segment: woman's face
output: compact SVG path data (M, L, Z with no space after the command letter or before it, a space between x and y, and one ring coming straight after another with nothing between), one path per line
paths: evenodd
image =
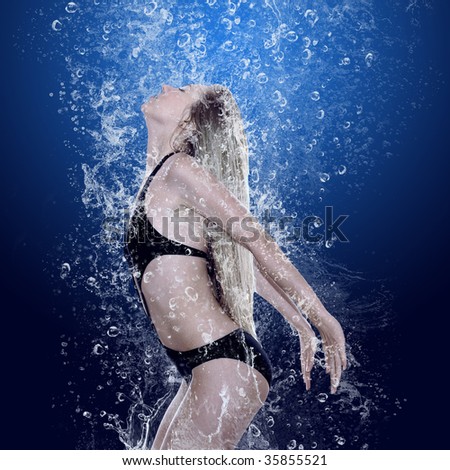
M179 124L183 116L185 110L196 102L207 87L203 85L190 85L179 88L176 88L169 85L163 85L161 92L157 95L150 97L149 100L142 105L141 110L147 120L157 120L165 122L169 122Z

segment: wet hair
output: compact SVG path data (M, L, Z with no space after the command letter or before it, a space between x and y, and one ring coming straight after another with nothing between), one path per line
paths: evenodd
M173 138L172 146L176 150L188 153L225 185L245 207L249 208L249 196L248 175L249 169L247 140L245 134L243 121L237 104L229 89L221 85L211 85L193 105L188 109L177 134ZM244 247L235 241L223 230L218 227L205 224L205 235L208 242L209 265L210 278L214 285L216 297L224 311L241 327L256 337L253 315L253 298L254 286L253 255Z

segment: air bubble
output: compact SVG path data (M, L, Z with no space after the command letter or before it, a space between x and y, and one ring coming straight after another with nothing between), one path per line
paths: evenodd
M328 398L328 395L325 393L321 393L317 395L317 399L320 403L324 403Z
M88 419L89 419L93 416L92 415L90 412L86 411L84 413L83 411L83 416Z
M317 91L313 91L315 92L312 92L310 96L313 101L317 101L320 100L320 93Z

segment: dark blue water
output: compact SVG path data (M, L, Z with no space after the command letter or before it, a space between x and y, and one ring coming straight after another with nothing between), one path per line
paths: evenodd
M152 434L178 383L174 368L160 355L153 332L136 301L120 251L120 231L123 213L135 191L144 166L145 132L139 111L140 103L164 83L219 82L231 87L246 119L251 148L252 209L261 217L269 211L274 218L293 217L284 229L275 223L267 226L331 311L342 323L348 339L350 365L337 396L327 396L328 384L318 354L311 392L305 393L300 379L297 342L280 316L257 299L255 314L260 337L275 365L275 384L266 406L240 443L240 448L315 449L448 448L448 442L436 429L445 412L445 328L448 324L444 280L448 256L446 206L447 198L446 119L448 103L448 38L445 31L449 8L442 2L294 2L268 1L262 2L102 2L21 2L5 14L1 31L5 65L2 80L3 179L2 282L4 319L2 395L8 421L3 448L104 448L145 447L141 439L143 429ZM326 206L332 206L334 217L349 215L341 227L349 242L310 243L297 233L305 216L325 217Z

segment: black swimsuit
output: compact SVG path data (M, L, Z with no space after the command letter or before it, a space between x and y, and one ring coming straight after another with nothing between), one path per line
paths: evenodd
M149 263L158 256L169 255L181 255L203 257L208 261L208 254L200 250L169 239L156 231L146 215L144 202L147 190L153 178L167 159L176 152L172 152L164 157L158 164L149 176L137 198L136 208L130 219L127 230L127 235L124 249L126 258L133 272L133 279L142 303L148 316L150 317L149 310L142 292L141 285L145 270ZM256 339L242 328L238 328L227 335L203 346L187 351L175 351L163 345L168 355L172 359L181 375L189 381L191 377L193 368L205 362L219 358L237 359L250 365L260 372L266 379L270 385L272 376L270 362L266 354Z

